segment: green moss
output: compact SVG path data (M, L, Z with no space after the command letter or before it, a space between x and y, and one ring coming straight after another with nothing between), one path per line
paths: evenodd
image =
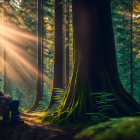
M84 129L74 137L76 138L74 139L79 140L139 140L140 138L140 117L121 117L123 118L111 119L111 120L104 123L101 123L97 125L90 126Z

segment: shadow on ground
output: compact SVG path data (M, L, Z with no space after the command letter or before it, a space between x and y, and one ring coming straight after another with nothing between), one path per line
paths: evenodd
M40 123L42 122L37 122L35 119L36 115L27 115L25 114L20 117L24 120L25 123L24 124L10 125L11 124L4 126L0 126L0 140L73 140L73 137L74 135L72 131L67 131L61 128L56 127L56 126L47 125Z

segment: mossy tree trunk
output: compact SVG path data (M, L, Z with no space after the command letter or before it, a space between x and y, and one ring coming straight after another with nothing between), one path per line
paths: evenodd
M70 83L67 90L63 103L60 107L54 114L48 114L43 118L44 122L48 120L53 123L62 123L60 124L69 123L74 123L80 121L89 121L90 117L86 114L92 112L94 113L98 111L96 100L96 97L89 94L93 93L97 93L101 92L101 93L105 92L112 93L116 100L112 102L113 109L107 112L109 117L117 117L131 115L136 115L136 112L140 111L140 107L137 103L123 88L119 78L116 59L114 39L113 32L111 15L110 0L72 0L73 9L73 13L74 45L74 61L73 72Z
M69 82L69 38L70 40L69 35L69 24L70 26L69 17L69 13L70 5L69 7L70 3L69 5L69 0L65 0L65 86L67 89Z
M32 106L27 112L29 112L33 111L37 108L39 107L41 100L42 102L43 92L43 0L37 0L37 19L38 17L37 22L37 88L35 100Z

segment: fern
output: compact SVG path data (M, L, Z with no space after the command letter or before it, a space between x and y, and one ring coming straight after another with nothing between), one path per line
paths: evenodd
M56 111L61 104L63 100L65 93L64 89L58 88L54 88L53 90L55 91L55 95L53 99L55 101L51 107L49 108L47 112L50 113L52 113Z
M91 119L92 120L96 123L97 123L108 120L110 118L107 112L112 110L113 108L113 103L116 99L114 95L111 93L104 92L100 92L98 93L91 93L91 96L94 96L96 101L96 106L97 106L96 108L97 112L93 113L88 113L86 114L90 115Z

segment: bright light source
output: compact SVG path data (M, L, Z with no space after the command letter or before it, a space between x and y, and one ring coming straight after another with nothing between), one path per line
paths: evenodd
M0 3L4 2L4 0L0 0Z
M140 14L138 15L133 15L133 18L140 18Z

